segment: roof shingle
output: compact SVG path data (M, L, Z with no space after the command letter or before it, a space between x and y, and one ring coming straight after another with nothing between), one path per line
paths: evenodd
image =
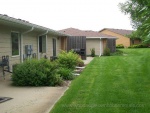
M100 32L104 30L108 30L115 33L122 35L126 36L124 35L129 35L134 31L132 30L119 29L115 29L109 28L105 28L99 31Z
M73 36L81 36L92 37L96 37L109 38L115 38L109 35L103 34L95 31L89 30L86 31L73 28L66 28L68 29L59 30L59 32L67 34Z
M49 32L50 33L55 34L53 35L64 36L69 36L63 33L61 33L55 30L53 30L49 28L44 27L39 25L34 24L27 21L21 19L17 19L9 16L5 14L4 15L0 14L0 23L3 23L3 25L5 21L6 22L8 23L9 21L9 24L13 24L11 23L22 26L23 27L33 27L35 29L45 30Z

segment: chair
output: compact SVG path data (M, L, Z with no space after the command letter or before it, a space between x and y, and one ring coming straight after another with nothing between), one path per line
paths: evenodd
M9 69L9 56L8 55L6 56L2 56L2 61L0 61L0 67L2 67L3 72L3 76L5 80L5 71L10 72ZM4 69L8 68L7 69L7 70Z

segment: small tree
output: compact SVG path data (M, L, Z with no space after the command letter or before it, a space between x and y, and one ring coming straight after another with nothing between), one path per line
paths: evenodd
M93 49L90 49L91 53L91 56L94 57L95 57L95 48L91 48Z

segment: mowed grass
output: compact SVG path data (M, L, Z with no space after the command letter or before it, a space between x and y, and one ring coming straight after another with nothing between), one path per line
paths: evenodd
M82 74L73 81L72 82L70 87L66 92L63 97L59 100L51 111L50 113L150 113L150 49L121 49L123 50L120 50L124 52L124 56L120 56L98 57L93 60L85 69Z

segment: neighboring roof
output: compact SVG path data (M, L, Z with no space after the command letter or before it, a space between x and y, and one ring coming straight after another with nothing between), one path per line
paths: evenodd
M95 38L93 37L106 38L116 38L109 35L103 34L95 31L89 30L85 31L87 30L81 30L74 28L66 28L68 29L59 30L59 32L69 34L67 35L76 36L84 36L89 37L93 38L91 37Z
M13 24L17 25L21 27L28 27L40 30L44 30L49 32L50 33L55 34L53 35L64 36L69 36L63 33L61 33L59 32L45 27L34 24L24 20L18 19L12 17L8 17L10 16L0 14L0 23L4 23L2 24L6 23L9 24Z
M109 28L105 28L99 31L100 32L106 30L108 30L115 33L126 36L127 35L129 35L134 31L132 30L119 29L115 29Z

